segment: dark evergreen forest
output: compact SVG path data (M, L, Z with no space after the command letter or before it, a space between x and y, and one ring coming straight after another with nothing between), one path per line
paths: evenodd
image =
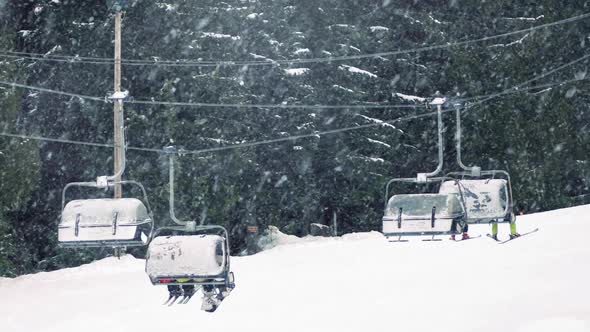
M465 99L502 92L522 83L521 88L470 107L463 112L463 160L468 164L511 172L516 209L529 213L589 203L590 119L586 59L558 69L588 54L590 18L490 40L416 52L355 58L360 55L455 43L533 27L590 12L590 1L440 0L141 0L128 1L123 20L123 59L147 61L123 64L123 86L136 101L230 104L226 107L125 103L127 146L156 149L172 144L193 151L222 147L233 148L178 156L176 172L177 215L227 227L231 235L233 254L248 253L246 226L257 225L261 234L270 224L289 234L308 235L312 223L330 225L336 213L339 233L380 230L385 183L392 177L411 177L436 168L436 116L429 116L346 131L332 131L433 112L418 101L407 100L403 95ZM57 225L60 217L61 191L69 181L91 181L98 176L112 174L113 148L9 137L0 135L0 277L72 266L112 254L109 250L65 250L57 247ZM0 81L102 98L113 92L113 63L99 59L114 57L114 11L110 0L0 0ZM113 103L33 90L0 84L0 129L1 133L99 143L113 144ZM159 226L168 224L168 163L163 153L128 149L126 178L144 183ZM445 113L445 171L456 170L454 142L454 112ZM345 105L341 107L233 107L237 105ZM415 105L419 108L365 108L352 105ZM352 55L352 59L319 62L313 59ZM267 144L238 146L242 144L282 138L286 140ZM171 66L159 61L191 61L193 65ZM228 61L259 63L227 66ZM527 81L544 73L549 74L534 82ZM289 63L293 58L310 60Z

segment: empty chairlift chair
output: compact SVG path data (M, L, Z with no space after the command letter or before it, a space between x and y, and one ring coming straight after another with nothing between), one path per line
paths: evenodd
M464 213L461 203L456 195L436 194L403 194L393 196L388 202L383 220L383 232L386 237L392 237L397 236L399 241L402 236L431 235L454 234L460 232L462 226L464 221L463 217Z
M441 172L443 167L443 138L442 105L446 100L442 98L437 98L430 103L437 106L438 140L438 167L431 173L418 173L416 178L394 178L387 183L385 191L385 211L382 220L382 232L387 237L398 237L391 242L400 242L402 236L412 236L429 235L433 237L426 241L434 241L436 235L453 234L460 232L465 222L464 217L465 213L460 200L455 194L432 193L422 194L399 194L389 197L390 191L390 186L394 183L419 184L438 184L446 179L435 176Z
M113 176L99 176L95 182L76 182L67 184L62 193L62 210L60 222L58 228L58 239L60 246L76 248L81 247L114 247L118 255L121 248L136 246L146 246L152 234L154 224L145 189L139 182L127 180L123 181L118 180L124 174L126 163L125 151L123 147L118 171ZM125 185L133 185L139 187L143 195L143 201L136 198L102 198L80 199L67 202L66 195L68 189L74 187L86 187L100 189L113 188ZM123 121L124 117L121 111L120 118L121 125L118 129L121 136L121 141L125 142ZM124 94L120 95L115 94L110 98L120 103L128 95Z
M58 230L58 239L60 246L73 248L86 247L111 247L116 248L118 253L121 248L147 245L152 233L154 224L145 189L141 183L129 180L125 181L115 181L125 170L125 156L123 156L123 165L116 175L98 177L96 182L76 182L67 184L62 193L62 212ZM98 198L74 200L67 202L66 195L68 189L74 187L87 187L99 189L106 189L113 188L118 185L133 185L140 188L143 195L143 201L136 198Z
M135 198L113 198L83 199L73 200L65 204L65 191L64 189L61 220L58 229L58 239L61 246L73 248L86 247L111 247L115 248L139 246L147 245L150 236L153 228L153 223L150 211L143 202ZM92 186L93 182L86 185ZM79 183L69 185L80 185Z

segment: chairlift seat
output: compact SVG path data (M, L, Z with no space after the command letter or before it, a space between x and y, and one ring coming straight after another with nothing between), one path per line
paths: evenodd
M146 262L146 272L153 284L216 284L225 285L234 281L226 279L230 276L229 268L229 260L225 238L221 236L212 234L202 234L198 235L191 234L187 235L179 235L157 236L149 244Z
M119 198L117 199L96 199L74 200L67 203L64 208L58 230L58 239L62 247L96 247L111 246L115 247L138 246L146 245L148 240L152 221L145 206L138 198Z
M457 232L458 228L457 223L461 222L464 212L459 200L456 195L436 194L404 194L402 195L396 195L390 198L383 219L383 232L386 236L403 235L433 235L453 233Z
M469 180L452 180L443 182L439 190L439 194L455 194L463 198L465 203L466 215L466 219L468 223L486 223L495 220L502 221L510 213L508 207L508 182L504 179L473 179Z

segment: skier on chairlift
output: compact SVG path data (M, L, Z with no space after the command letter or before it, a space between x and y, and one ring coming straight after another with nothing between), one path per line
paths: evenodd
M511 213L510 215L506 217L504 221L506 221L510 223L510 236L509 234L510 239L513 239L522 236L517 232L515 220L516 221L515 213ZM498 241L498 236L497 238L498 230L498 222L496 221L492 221L492 238L497 241ZM523 215L524 214L521 208L519 214L519 215Z
M220 303L223 298L221 296L221 292L217 293L215 287L211 285L203 285L203 294L204 296L202 304L202 310L212 312L216 310Z
M177 285L168 285L167 287L168 289L170 298L175 298L179 297L182 293L181 291L181 287Z
M203 285L202 289L204 295L201 309L208 312L214 312L223 300L229 293L227 288L223 286ZM222 263L224 253L220 242L216 247L216 260L219 265L223 264Z
M461 230L462 232L462 236L461 240L466 240L470 238L469 234L468 233L468 224L466 223L462 226ZM452 241L456 240L455 234L452 234L450 238Z
M189 298L193 296L196 291L195 286L193 285L182 285L182 289L183 293L184 296Z

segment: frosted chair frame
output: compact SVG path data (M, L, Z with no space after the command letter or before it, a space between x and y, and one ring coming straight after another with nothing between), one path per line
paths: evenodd
M109 181L100 185L98 182L78 182L68 183L64 188L62 194L62 211L58 231L58 239L60 247L73 248L106 247L119 248L145 246L151 237L154 227L152 214L145 189L141 184L135 181ZM109 188L118 185L135 185L141 189L143 196L143 201L136 198L104 198L72 200L67 203L66 194L68 189L74 187L87 187L101 189Z
M511 181L509 173L503 170L486 170L476 174L466 171L449 173L445 176L449 180L442 183L438 193L454 193L458 194L464 205L466 213L466 221L471 224L497 222L502 223L514 222L515 218L513 210L513 199Z
M235 287L233 274L230 270L230 254L229 237L227 231L224 227L215 225L203 225L192 228L183 226L160 227L155 233L148 247L145 270L153 285L205 285L224 286L230 289Z

